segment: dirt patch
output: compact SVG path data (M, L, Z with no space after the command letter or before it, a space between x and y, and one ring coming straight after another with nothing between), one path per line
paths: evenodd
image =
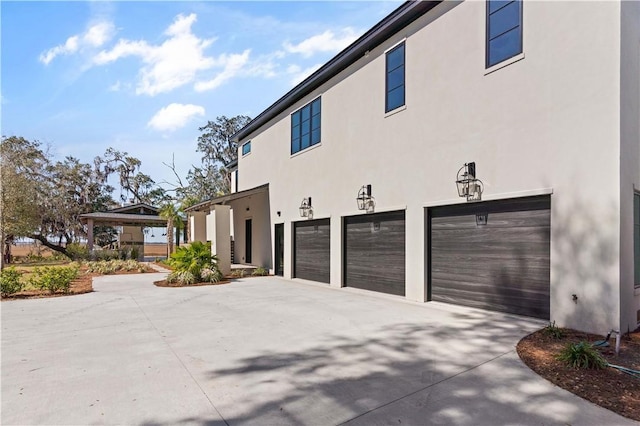
M628 418L640 421L640 379L610 367L601 370L585 369L575 369L567 366L555 358L567 344L585 341L592 343L599 340L604 340L603 336L592 335L568 329L563 329L565 336L557 340L544 334L542 330L536 332L522 339L517 346L517 352L524 363L541 376L558 386L594 403ZM598 349L608 363L640 371L640 330L635 332L626 334L622 337L619 356L615 354L615 337L609 340L610 346Z
M188 287L205 286L209 286L227 284L231 282L230 280L225 280L214 283L210 282L204 282L186 285L181 284L177 283L170 283L165 280L160 280L158 281L154 281L154 285L161 287Z

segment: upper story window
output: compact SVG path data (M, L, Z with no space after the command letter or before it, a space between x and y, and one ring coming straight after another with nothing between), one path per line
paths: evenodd
M249 141L242 145L242 154L243 156L249 154L251 151L251 141Z
M234 173L234 178L235 183L234 188L235 186L235 192L238 192L238 169L236 169Z
M403 42L386 53L386 99L385 112L389 112L404 105L405 105L405 43Z
M640 193L634 193L634 228L633 230L634 234L634 281L635 287L640 287Z
M317 144L321 142L321 99L320 97L291 114L291 155Z
M487 0L486 39L486 68L490 67L519 54L523 52L522 33L522 0L515 0L511 1L503 0Z

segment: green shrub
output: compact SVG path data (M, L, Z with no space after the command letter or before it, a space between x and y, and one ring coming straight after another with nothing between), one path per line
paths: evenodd
M607 362L596 349L593 348L592 345L582 340L581 342L568 344L560 353L556 358L574 368L582 368L601 369L607 367Z
M67 256L72 260L87 260L91 257L87 246L76 243L67 244L66 249Z
M16 267L9 267L0 271L0 292L2 297L5 297L21 291L24 285L21 280L21 273L14 268Z
M52 294L59 291L66 293L69 291L71 281L78 277L79 270L77 266L73 265L74 266L60 267L35 267L33 276L29 280L30 284L37 288L44 290L48 290Z
M196 283L197 279L195 275L189 271L172 271L167 277L167 282L172 283L178 283L182 285L190 285Z
M235 269L231 271L230 275L234 278L240 278L244 277L245 273L245 270L243 269Z
M563 329L557 326L556 325L555 321L553 321L543 328L542 331L543 334L550 337L554 339L560 339L564 337L565 333Z
M261 267L256 268L252 273L253 276L264 276L268 275L268 270L267 270L263 267L259 266Z
M213 269L217 267L217 258L211 255L211 250L210 243L205 243L196 241L187 246L178 247L175 253L170 256L169 263L174 269L176 271L190 271L195 277L200 277L202 269L207 268Z
M201 273L201 277L202 281L215 283L220 281L224 278L223 275L217 267L212 269L210 268L206 268L202 269Z

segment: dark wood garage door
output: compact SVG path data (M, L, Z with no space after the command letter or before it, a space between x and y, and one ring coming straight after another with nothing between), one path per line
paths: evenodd
M322 219L294 223L294 277L326 283L330 282L330 219Z
M353 287L397 295L405 296L405 211L387 213L369 214L360 216L346 217L344 221L344 255L345 259L344 280L345 286Z
M549 319L550 303L550 196L542 196L496 202L484 202L430 209L430 300L439 301L545 319ZM482 222L486 216L486 225Z

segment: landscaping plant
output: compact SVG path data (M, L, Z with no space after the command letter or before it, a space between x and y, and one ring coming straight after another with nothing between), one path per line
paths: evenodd
M565 334L562 328L556 326L555 320L543 328L543 334L550 337L554 339L559 339L563 338Z
M259 266L261 267L256 268L252 273L253 276L264 276L268 275L268 271L263 267Z
M194 284L198 281L195 275L189 271L183 270L185 271L174 271L170 273L167 277L167 283L178 283L182 285L189 285Z
M71 265L73 266L59 267L35 267L33 276L29 280L30 284L37 288L44 290L48 290L52 294L59 291L66 293L69 291L71 282L78 277L79 269L77 265Z
M206 282L210 282L215 283L220 281L223 279L223 275L219 269L215 268L214 269L208 268L204 268L201 272L201 279Z
M178 279L178 273L183 272L189 272L197 280L194 282L205 281L216 282L210 280L216 278L221 279L222 274L220 272L217 263L217 258L211 254L211 250L210 243L205 243L196 241L187 246L179 247L171 256L167 263L175 270L170 276L173 279ZM203 270L210 270L216 272L206 272L207 277L203 277ZM183 279L185 285L189 280Z
M0 271L0 288L1 296L5 297L21 291L24 285L21 280L21 273L14 268L16 267L9 267Z
M601 369L607 367L607 362L602 356L590 343L583 341L576 343L571 343L564 347L557 358L573 368L582 368Z

